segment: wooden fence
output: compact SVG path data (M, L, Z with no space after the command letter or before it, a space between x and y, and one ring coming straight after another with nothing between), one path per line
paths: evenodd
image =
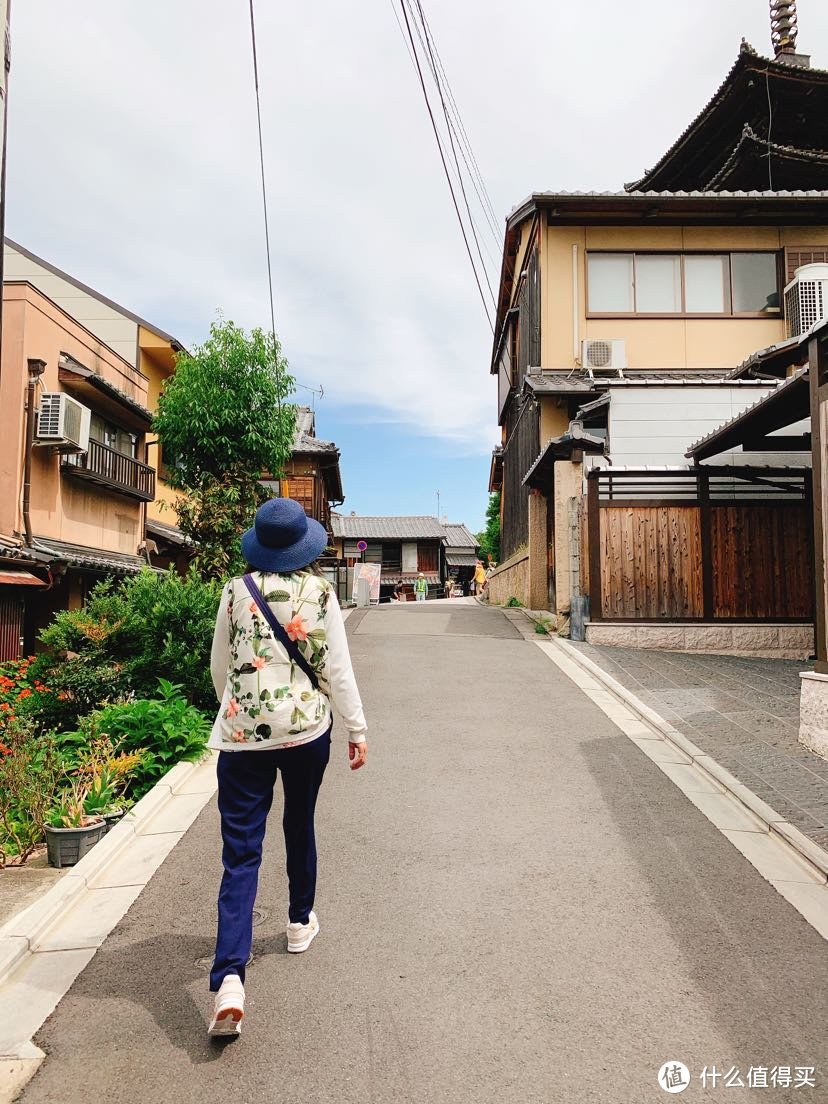
M813 618L813 548L810 508L810 473L785 469L703 468L682 470L592 470L588 477L585 571L584 587L590 595L590 618L624 621L743 621L810 622Z

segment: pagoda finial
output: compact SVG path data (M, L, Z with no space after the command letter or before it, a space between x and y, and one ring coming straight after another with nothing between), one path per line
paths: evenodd
M798 30L797 21L796 0L770 0L771 38L776 58L782 55L796 54L796 42Z

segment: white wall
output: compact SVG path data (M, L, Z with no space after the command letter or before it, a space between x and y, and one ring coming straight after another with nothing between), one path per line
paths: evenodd
M405 573L416 572L418 569L417 542L402 542L402 559L401 570Z
M4 281L26 280L41 291L103 342L131 364L136 365L138 326L135 322L63 278L54 274L44 267L5 244Z
M685 465L690 462L684 453L688 447L755 403L774 388L762 385L746 387L735 385L707 386L630 386L610 388L609 436L612 465L627 466ZM799 453L751 454L733 450L715 461L726 462L791 465L802 463Z

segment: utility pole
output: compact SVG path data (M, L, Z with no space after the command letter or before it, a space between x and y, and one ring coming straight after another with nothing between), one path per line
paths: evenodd
M440 521L440 492L438 489L436 493L437 497L437 520Z
M8 103L8 91L10 64L10 14L11 0L0 0L0 25L3 31L3 63L0 67L0 124L0 136L0 354L2 351L2 300L4 272L5 237L7 137Z

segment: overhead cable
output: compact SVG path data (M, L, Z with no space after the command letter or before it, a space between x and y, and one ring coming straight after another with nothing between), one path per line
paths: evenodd
M482 287L468 237L457 199L443 148L443 143L440 139L439 132L432 108L431 99L429 99L422 67L417 53L405 0L399 0L406 31L414 56L417 74L423 94L428 117L431 121L440 161L443 165L443 169L448 187L449 192L452 193L452 201L468 256L482 304L486 313L486 318L492 333L496 330L491 319L485 293Z

